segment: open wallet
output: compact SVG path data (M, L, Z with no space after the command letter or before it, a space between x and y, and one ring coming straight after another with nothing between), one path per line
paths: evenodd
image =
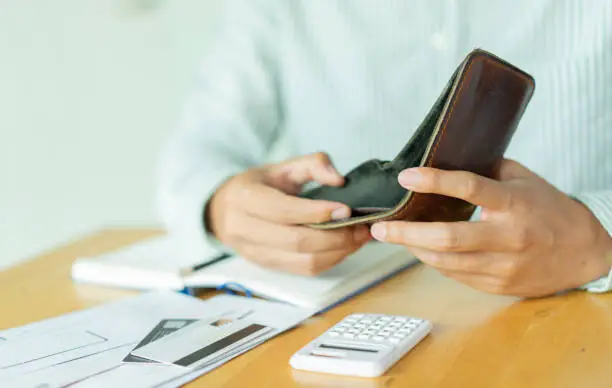
M413 167L429 167L446 170L462 170L495 179L504 154L535 89L535 82L532 76L489 52L480 49L476 49L469 53L456 70L440 95L414 134L393 160L389 161L374 159L366 161L352 169L345 177L345 184L341 187L320 186L300 193L299 197L342 202L351 208L351 214L349 218L308 225L318 229L331 229L360 224L369 224L389 220L428 221L468 221L476 209L474 205L460 199L434 194L413 192L400 186L397 179L402 170Z

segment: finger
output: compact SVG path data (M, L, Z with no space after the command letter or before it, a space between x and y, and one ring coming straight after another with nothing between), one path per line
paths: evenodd
M318 223L332 220L348 218L350 215L350 208L343 204L337 202L307 199L289 195L267 185L257 183L253 183L241 190L240 203L243 209L247 214L277 223L290 224L299 224Z
M320 273L331 268L339 263L350 254L357 250L338 250L315 254L292 252L285 251L261 245L247 243L241 245L235 249L241 256L265 267L296 274L312 276Z
M498 210L509 208L511 201L511 194L503 184L497 181L470 172L462 171L449 171L424 167L422 168L413 168L402 171L398 177L399 183L405 188L422 193L433 193L462 199L475 205Z
M424 248L435 251L444 252L501 251L508 249L508 240L495 223L483 221L463 222L423 222L389 221L374 224L371 229L372 235L376 240L413 247Z
M290 226L272 223L268 221L251 217L246 217L232 227L233 232L240 241L252 244L258 244L285 251L303 253L316 253L339 250L349 251L353 249L358 248L370 240L371 236L367 227L362 225L325 231L299 226Z
M503 265L502 261L496 259L493 255L485 253L442 253L419 248L408 248L414 255L425 264L448 274L452 273L465 274L480 274L495 277L499 276L500 269Z
M292 159L274 166L271 171L272 174L280 174L286 176L294 185L301 186L312 181L316 182L322 185L335 186L340 186L345 183L343 176L336 170L327 154L322 152L312 154Z

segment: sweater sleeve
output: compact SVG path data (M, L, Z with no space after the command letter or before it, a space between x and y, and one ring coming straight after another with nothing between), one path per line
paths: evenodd
M163 223L169 233L179 238L190 249L209 251L211 247L217 246L216 240L206 233L203 214L207 201L219 186L230 177L248 168L262 163L278 135L281 119L278 97L275 50L277 46L275 40L278 36L278 5L275 1L247 0L224 0L223 18L218 31L214 34L210 48L196 78L195 87L188 99L178 127L171 135L162 154L158 176L157 203Z
M583 203L594 215L612 237L612 190L607 191L594 192L575 195L573 197Z

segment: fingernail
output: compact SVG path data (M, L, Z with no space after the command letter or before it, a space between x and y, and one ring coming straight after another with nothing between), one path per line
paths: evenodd
M341 207L332 211L331 216L332 220L340 220L345 219L350 217L350 209L347 207Z
M420 173L413 169L407 169L399 173L398 180L401 185L406 188L415 188L420 182L422 178Z
M384 224L378 223L374 224L371 228L371 233L373 237L380 241L384 241L387 233L386 227Z

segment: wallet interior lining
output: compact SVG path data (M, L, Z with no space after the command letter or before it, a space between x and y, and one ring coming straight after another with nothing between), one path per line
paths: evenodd
M345 176L345 186L339 187L321 186L301 193L299 197L314 199L328 200L344 203L352 209L351 217L344 220L333 221L327 224L340 224L365 219L376 219L389 215L405 204L411 196L411 192L400 186L397 180L398 175L403 169L424 165L429 150L433 144L439 129L442 113L449 105L449 97L455 89L465 64L457 69L417 130L405 146L392 161L383 161L376 159L369 160L356 167Z
M392 161L383 161L376 159L370 160L356 167L345 176L345 186L338 187L321 186L305 192L299 195L305 198L327 200L341 202L353 209L352 217L372 214L387 211L396 206L404 197L407 190L400 186L396 179L400 172L407 168L419 166L423 159L427 150L439 117L444 106L442 97L429 113L426 118L406 145ZM443 97L448 96L448 89Z

